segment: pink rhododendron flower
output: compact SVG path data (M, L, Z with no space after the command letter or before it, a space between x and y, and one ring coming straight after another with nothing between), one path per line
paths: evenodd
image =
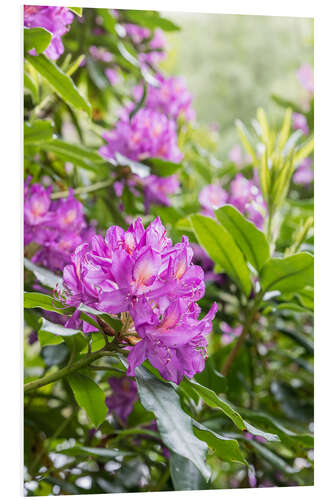
M192 106L192 95L188 89L184 78L180 77L165 77L160 73L154 76L158 81L160 85L159 87L148 86L145 104L145 108L158 111L167 116L176 120L181 115L188 121L193 121L195 118L195 112ZM141 84L133 88L133 96L136 101L140 101L143 93L143 88ZM134 102L128 107L130 112L134 107Z
M69 25L73 22L74 15L67 7L45 6L34 6L24 5L24 26L28 28L42 27L52 33L52 38L49 47L45 50L45 54L51 59L56 60L64 51L64 47L62 41L62 36L66 34L69 29Z
M293 129L301 129L306 136L309 132L309 128L308 126L306 117L302 114L295 112L294 112L292 116L292 123Z
M240 335L242 331L242 325L240 325L234 328L230 327L229 323L223 322L221 324L222 336L222 340L224 345L226 345L232 342L236 337L240 336Z
M265 217L267 212L266 205L261 192L257 184L254 180L249 180L241 174L237 174L230 185L230 193L228 202L234 206L246 217L256 225L259 229L263 228Z
M170 204L169 196L176 193L179 189L180 184L177 175L173 175L168 177L159 177L155 175L151 175L143 179L144 188L145 202L145 207L147 214L152 203L169 206Z
M112 377L108 378L108 382L112 391L112 395L106 398L106 404L110 412L114 413L119 419L123 423L127 423L128 416L129 416L133 409L134 404L138 399L138 395L136 381L126 376L120 378Z
M300 184L305 185L309 184L313 181L314 177L314 174L312 166L312 162L311 158L307 158L303 160L303 161L297 168L295 174L294 172L293 180L296 184Z
M84 218L82 205L74 196L71 190L68 197L57 201L51 201L50 195L52 188L50 187L46 189L39 184L34 184L29 186L30 179L28 179L25 185L24 202L24 244L27 245L32 242L38 244L39 248L32 258L32 261L53 270L63 270L64 266L70 261L70 256L74 249L86 239L91 237L95 232L93 227L88 228Z
M177 139L177 132L175 123L162 114L156 111L145 109L140 109L131 120L127 119L122 119L118 121L114 130L104 134L104 138L108 143L100 148L100 154L107 159L114 159L116 151L133 160L143 160L147 158L156 157L176 162L182 161L183 155L178 148Z
M105 71L105 74L109 81L111 85L116 85L120 80L119 72L115 69L111 68L107 68Z
M186 237L179 243L173 245L158 217L145 229L139 217L126 231L117 226L113 226L106 232L105 239L97 235L88 242L77 247L72 257L72 262L64 268L64 284L68 291L67 304L77 306L82 303L101 311L113 314L128 313L132 321L129 334L137 336L137 343L130 347L128 375L134 376L136 368L147 358L166 379L179 383L184 375L192 377L203 369L207 342L206 336L211 331L213 319L218 308L215 303L205 318L199 319L200 309L196 302L203 297L205 289L203 270L198 266L192 264L193 252Z
M313 94L314 90L314 78L313 71L310 65L308 64L303 64L299 69L297 73L298 78L300 83L306 90L312 94Z
M214 210L216 210L222 206L227 203L228 197L228 193L217 184L210 185L206 185L201 191L199 195L199 201L203 208L203 213L210 216L215 217Z
M143 51L139 51L139 60L142 65L149 64L154 65L161 61L161 60L165 58L165 51L166 41L162 30L158 28L152 33L148 28L142 27L135 24L129 23L124 25L125 30L127 35L132 41L136 46L146 44L149 50L145 52Z

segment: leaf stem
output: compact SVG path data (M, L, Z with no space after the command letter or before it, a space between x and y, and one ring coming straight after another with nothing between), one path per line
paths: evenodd
M52 373L43 377L30 382L24 385L24 393L26 394L39 388L54 382L64 377L89 365L93 362L102 357L106 355L110 355L112 353L109 351L119 351L118 347L114 343L109 343L104 347L100 350L87 355L74 363L68 365L54 373Z
M87 193L96 191L105 188L109 186L113 183L113 179L109 178L111 179L104 180L91 185L78 188L74 189L73 191L75 195L85 194ZM69 194L69 190L65 190L67 191L61 191L54 193L51 194L51 199L58 199L67 197Z

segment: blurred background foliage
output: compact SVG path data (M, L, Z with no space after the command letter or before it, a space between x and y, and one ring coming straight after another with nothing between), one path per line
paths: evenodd
M258 107L264 107L273 122L280 122L284 111L271 100L271 94L283 95L287 99L301 103L305 93L295 76L297 70L304 62L313 65L313 20L305 18L271 17L263 16L202 14L165 12L164 15L182 27L180 32L167 33L168 47L168 58L160 64L167 73L185 76L190 91L194 94L194 105L199 123L207 126L218 125L222 140L218 144L220 155L224 155L238 139L237 132L234 126L235 117L248 124L255 114Z

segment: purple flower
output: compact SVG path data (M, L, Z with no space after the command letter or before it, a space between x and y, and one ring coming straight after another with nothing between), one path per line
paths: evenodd
M109 81L112 86L117 84L120 80L119 72L115 69L111 68L107 68L105 71L105 74Z
M151 175L143 179L145 200L145 205L146 213L148 213L150 205L153 203L158 204L169 206L170 202L168 196L176 193L179 189L179 181L177 175L173 175L168 177L159 177L155 175Z
M228 202L234 206L260 229L263 228L265 218L267 210L266 205L260 190L254 180L248 180L239 172L230 184L230 193Z
M153 65L157 64L160 61L165 58L165 50L166 41L162 31L163 30L157 29L152 32L148 29L135 24L128 23L124 25L127 35L137 47L139 54L139 60L142 65L148 64ZM149 49L147 51L139 50L143 48Z
M217 184L213 184L209 185L206 185L201 191L199 195L199 201L203 208L203 213L212 217L215 217L214 210L216 210L222 206L227 202L228 197L228 193Z
M136 381L126 376L120 378L112 377L108 379L109 384L112 391L112 395L106 398L106 404L111 412L115 414L123 424L127 423L128 416L129 416L133 409L134 404L138 399L138 395Z
M310 65L308 64L303 64L299 69L297 72L297 75L300 83L309 93L313 94L314 90L314 78L313 71Z
M239 337L242 331L242 326L240 325L236 327L232 328L228 323L222 321L221 325L222 335L223 333L222 340L224 345L226 345L230 343L237 337Z
M237 144L235 144L231 149L228 154L228 158L231 162L235 163L238 167L241 167L243 163L244 159L243 160L243 155L241 147Z
M29 28L42 27L52 33L52 37L49 47L45 50L45 54L51 59L56 60L64 51L64 47L62 41L62 36L66 34L69 28L67 27L73 22L74 16L67 7L30 6L24 5L24 26Z
M72 190L67 198L52 202L50 196L52 187L46 189L39 184L35 184L29 187L30 178L25 182L24 203L24 244L27 245L32 242L36 243L39 247L33 256L32 261L52 270L63 270L65 264L70 263L70 256L76 247L88 238L95 234L95 230L92 226L88 228L84 218L82 204L74 198Z
M296 171L293 177L293 181L297 184L300 184L305 185L309 184L313 181L314 177L314 174L312 166L312 162L311 158L307 157L309 158L304 159L302 163L298 166Z
M186 85L185 79L181 77L164 77L161 73L154 76L159 82L160 86L158 87L148 86L145 108L161 112L163 114L175 120L181 115L188 121L193 121L195 118L195 112L192 106L192 95L189 91ZM141 84L133 88L133 96L137 102L141 99L143 92L143 88ZM134 103L132 103L129 110L134 109Z
M107 141L107 145L100 147L100 154L107 159L113 159L117 152L133 160L139 161L148 158L156 157L176 162L182 161L183 155L178 148L177 139L177 132L175 123L162 114L158 112L146 109L140 109L131 120L125 118L118 121L114 130L104 134L103 138Z
M106 232L105 239L96 235L90 241L79 246L72 256L72 263L65 267L63 275L64 283L68 293L67 304L77 306L82 303L111 314L127 313L130 319L127 334L137 339L130 348L128 374L133 376L136 368L147 358L166 379L179 383L185 374L190 377L203 369L207 342L206 336L211 330L217 307L215 303L204 319L199 319L200 309L196 302L203 297L205 288L203 270L198 266L192 264L193 252L186 237L179 243L172 245L172 241L166 236L166 231L158 217L145 229L139 217L126 231L117 226L113 226Z
M309 132L309 128L308 126L306 117L302 114L295 112L294 112L292 116L292 123L293 129L301 129L306 136Z
M98 47L94 45L93 45L89 47L89 52L93 59L108 63L112 61L113 59L113 55L103 47Z

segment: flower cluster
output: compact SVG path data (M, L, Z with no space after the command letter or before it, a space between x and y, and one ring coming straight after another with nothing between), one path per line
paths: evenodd
M297 72L297 76L299 81L302 86L307 92L306 101L305 99L304 108L308 109L309 105L309 101L313 98L314 88L314 77L312 68L307 64L303 64ZM306 116L301 113L294 112L292 116L293 121L292 122L293 128L297 130L297 129L302 130L306 136L309 132L309 128Z
M147 28L131 23L126 23L124 26L126 34L131 40L135 46L138 46L138 50L143 44L147 45L147 51L139 51L139 60L142 65L148 64L153 66L165 58L165 49L166 41L161 29L155 29L153 32Z
M177 120L181 114L186 121L193 121L195 118L195 112L192 106L192 102L193 98L187 87L185 79L182 77L166 77L159 73L154 76L160 85L156 86L148 85L147 94L145 104L145 108L157 111L175 120ZM143 89L142 85L134 86L133 93L134 100L139 102L143 94ZM130 109L134 109L134 103L133 102Z
M124 117L117 122L115 129L102 135L108 143L100 148L100 154L108 159L113 159L117 152L133 160L143 160L147 158L156 157L168 160L175 162L179 162L183 157L178 147L176 125L174 121L169 119L160 113L149 109L140 109L131 120Z
M306 158L305 158L301 164L299 164L293 177L293 181L297 184L306 185L311 184L314 178L314 172L312 166L312 161L310 157Z
M163 377L174 382L179 383L185 375L191 377L204 368L204 359L207 342L206 335L211 331L213 319L217 310L215 302L205 318L199 319L200 311L197 301L203 297L205 289L203 270L198 266L192 264L193 252L186 237L181 242L174 245L166 235L166 231L158 217L145 229L139 217L126 231L117 226L112 226L106 233L105 239L96 234L88 243L81 244L74 252L71 263L65 267L63 275L65 286L68 292L67 304L77 307L81 302L103 312L114 314L122 313L127 319L127 329L122 334L123 339L132 338L128 360L129 364L128 375L134 376L136 367L141 365L146 358L158 369Z
M255 180L249 180L239 173L235 177L231 183L229 193L218 185L214 184L205 186L201 191L199 195L199 200L203 208L203 214L214 217L214 211L227 203L233 205L260 229L263 228L266 212L266 206L262 195Z
M137 388L136 381L128 377L125 376L120 378L115 377L111 377L107 380L112 390L112 395L106 398L106 404L110 412L111 410L124 425L127 421L128 417L132 411L134 404L138 399L138 393Z
M66 34L68 30L68 26L73 22L74 16L67 7L47 6L36 6L24 5L24 26L29 28L42 27L52 33L52 37L49 47L45 50L45 54L51 59L56 60L64 51L64 47L62 41L62 36Z
M64 266L69 262L71 254L76 247L96 232L92 227L88 228L84 218L82 205L74 196L71 190L67 198L56 201L51 201L51 187L45 189L42 185L38 184L29 185L31 179L28 178L25 184L24 195L24 244L27 245L33 242L40 246L32 258L33 261L53 270L63 270Z

